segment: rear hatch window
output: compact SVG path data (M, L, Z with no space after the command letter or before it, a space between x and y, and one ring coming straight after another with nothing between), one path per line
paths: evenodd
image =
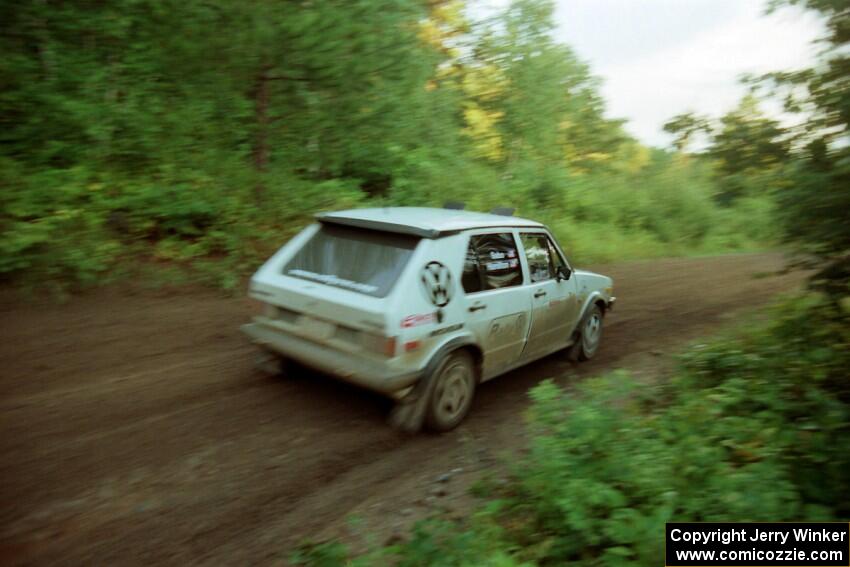
M320 228L283 268L283 273L288 276L304 279L377 297L386 297L409 260L420 238L413 236L360 228L327 224L322 224Z

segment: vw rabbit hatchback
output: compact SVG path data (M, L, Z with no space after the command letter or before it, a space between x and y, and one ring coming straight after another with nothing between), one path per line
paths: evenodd
M398 402L390 419L403 429L417 430L424 424L436 431L451 430L466 417L478 384L564 348L574 361L595 356L601 339L603 317L614 305L611 277L574 269L548 229L538 222L509 216L434 208L392 207L324 213L277 252L252 277L249 295L265 304L264 312L241 329L261 349L263 367L281 369L289 359L393 398Z

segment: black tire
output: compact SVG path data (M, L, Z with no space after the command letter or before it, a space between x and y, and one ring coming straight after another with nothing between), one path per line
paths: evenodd
M477 382L472 358L466 351L460 350L447 355L438 365L433 376L434 382L426 412L425 421L428 428L433 431L444 432L452 430L462 422L470 410Z
M595 355L601 342L604 314L602 309L598 305L594 304L585 314L578 326L576 332L576 342L569 348L568 355L570 359L575 362L589 360Z

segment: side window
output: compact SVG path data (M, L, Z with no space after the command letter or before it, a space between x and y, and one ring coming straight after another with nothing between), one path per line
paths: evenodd
M481 291L483 287L479 266L479 262L476 250L474 244L474 237L470 240L470 244L466 252L462 276L462 285L465 292L470 293Z
M519 285L523 282L516 243L512 234L508 233L495 234L475 235L470 238L470 244L466 254L462 279L462 284L466 293L470 293Z
M551 254L554 252L548 238L545 234L535 233L521 234L521 238L529 268L531 283L543 281L554 278L556 272L554 258L557 258L557 254Z

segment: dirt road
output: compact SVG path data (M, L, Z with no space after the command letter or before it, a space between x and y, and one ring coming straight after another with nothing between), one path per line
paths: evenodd
M801 283L801 274L767 275L783 266L779 254L762 254L630 263L594 267L614 277L618 306L609 318L598 359L576 367L558 354L486 384L480 389L469 420L451 435L402 437L384 425L390 404L381 398L308 373L284 382L252 372L252 349L236 330L255 308L246 300L224 299L210 292L156 292L98 291L61 306L36 306L6 301L0 305L2 325L0 403L0 564L213 564L284 563L293 544L305 539L367 531L383 536L440 506L463 507L462 486L492 464L501 452L520 446L527 389L550 376L563 383L613 367L650 367L671 350ZM443 485L447 495L431 495L435 477L453 469L455 478ZM363 519L359 527L347 527L346 518L353 514Z

